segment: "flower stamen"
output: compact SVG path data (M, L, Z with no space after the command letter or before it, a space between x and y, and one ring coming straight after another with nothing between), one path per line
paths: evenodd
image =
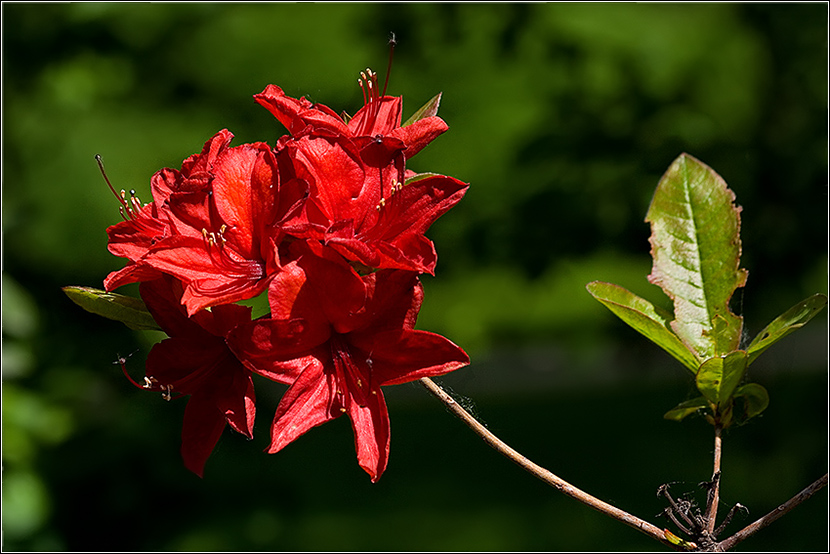
M376 207L376 211L381 211L382 208L386 206L387 201L391 201L395 194L401 190L404 185L400 181L394 180L391 185L389 195L388 197L382 197Z
M202 235L208 255L215 268L225 276L237 282L231 284L225 283L219 286L211 287L197 286L198 290L205 294L213 294L221 291L231 292L243 289L253 282L261 280L265 275L264 263L260 260L240 259L232 255L232 249L226 248L227 239L224 235L230 229L226 224L222 224L217 232L209 231L202 227Z
M369 67L364 71L359 72L361 77L358 81L364 96L364 106L368 107L367 114L359 131L360 134L367 134L374 127L377 116L380 110L380 102L381 98L378 96L377 73L373 72Z

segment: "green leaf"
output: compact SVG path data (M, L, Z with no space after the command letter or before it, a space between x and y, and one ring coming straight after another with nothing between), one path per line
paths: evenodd
M405 186L409 185L415 182L431 177L436 176L440 176L440 174L433 173L429 172L420 173L413 175L410 177L405 179Z
M431 99L411 116L401 127L405 127L423 119L437 115L442 93L439 93Z
M738 350L727 355L710 358L701 365L696 377L697 388L710 402L724 408L744 375L747 365L747 355L745 351Z
M764 387L755 383L749 383L737 388L733 395L735 399L740 399L743 401L742 406L743 410L738 419L743 422L761 413L768 407L769 401L769 397L768 393Z
M656 307L646 300L617 285L598 281L593 281L586 286L588 292L626 323L665 350L679 361L693 373L697 371L699 363L695 356L677 337L670 329L668 323L673 318L672 314Z
M128 327L135 330L161 330L142 301L138 299L93 288L76 286L67 286L62 289L70 299L84 309L95 314L124 323Z
M665 414L664 413L664 418L669 420L680 421L686 417L708 407L710 402L703 396L701 396L696 398L682 402L677 406Z
M748 273L739 267L741 249L739 208L733 204L735 197L722 178L709 167L687 154L682 154L672 164L659 183L646 217L652 228L651 238L653 266L649 281L661 287L674 303L674 320L670 325L677 336L702 360L722 355L737 350L742 330L742 318L729 311L728 303L736 288L744 285Z
M792 307L774 320L756 336L747 349L749 357L748 364L752 363L762 352L781 339L804 325L808 322L827 305L828 299L824 294L815 294Z

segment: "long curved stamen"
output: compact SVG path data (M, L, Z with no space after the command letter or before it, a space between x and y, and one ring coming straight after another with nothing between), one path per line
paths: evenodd
M125 221L135 219L140 211L142 207L140 200L136 195L134 190L130 190L130 198L128 202L126 192L122 189L119 194L115 189L108 177L104 168L102 158L100 154L96 154L95 158L101 173L110 190L122 206L118 209Z
M173 386L168 384L166 385L161 384L156 378L151 376L149 377L145 376L143 385L135 381L127 371L126 366L126 361L131 355L124 357L119 355L118 359L112 365L121 365L122 372L131 384L138 388L145 390L154 390L162 392L162 397L168 401L185 395L182 394L177 394L174 398L173 393Z
M395 194L403 188L404 184L398 181L393 181L390 190L389 197L382 197L376 207L377 210L380 211L389 203L390 203Z
M114 187L110 181L105 171L101 155L96 153L95 159L99 167L99 169L106 183L113 194L118 200L121 205L120 209L122 217L126 220L125 209L129 214L130 208L124 197L124 192L122 189L121 194L117 193Z
M158 230L156 220L155 220L142 211L144 207L133 189L129 191L129 201L127 198L127 193L122 189L119 193L117 192L106 174L101 156L97 153L95 157L101 173L110 190L120 203L119 212L123 220L133 223L138 230L146 234L151 235L155 234Z
M394 49L397 44L396 37L393 31L390 35L389 43L390 49L388 62L386 75L384 84L383 91L381 98L385 97L391 71L394 53Z

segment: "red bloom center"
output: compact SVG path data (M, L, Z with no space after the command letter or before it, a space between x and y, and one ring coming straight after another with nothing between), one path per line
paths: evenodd
M231 293L241 290L258 281L266 276L265 261L261 259L245 259L234 255L233 250L225 247L227 240L224 235L228 229L227 225L222 224L217 232L209 232L203 227L202 233L207 254L216 270L231 281L224 283L219 283L213 286L207 286L202 283L195 283L194 288L202 294L207 295L222 293Z
M367 407L367 394L378 395L372 376L372 366L371 355L364 358L359 350L350 345L345 335L333 333L329 341L334 366L337 385L337 396L340 402L340 412L347 412L347 404L344 395L344 391L348 391L351 397L361 407Z

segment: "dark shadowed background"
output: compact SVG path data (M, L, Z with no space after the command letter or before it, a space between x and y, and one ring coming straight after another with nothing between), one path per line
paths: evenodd
M451 129L410 162L410 169L449 174L471 184L467 197L429 231L440 256L435 278L425 277L426 297L418 327L443 334L469 351L473 364L443 379L497 435L535 461L597 496L662 526L657 487L671 481L673 492L701 494L696 485L711 476L712 430L701 418L669 423L661 414L694 394L689 373L592 299L583 286L597 279L618 283L665 307L669 301L645 280L650 264L646 211L659 178L681 151L690 153L722 174L742 206L743 259L750 280L734 301L751 336L797 301L828 288L828 9L826 3L792 4L36 4L3 4L3 526L4 550L662 550L656 542L550 489L492 451L415 383L386 389L393 433L390 465L377 485L356 464L351 430L345 417L314 430L277 455L266 455L269 422L283 387L260 380L254 441L227 431L200 479L183 469L178 450L184 400L170 403L132 387L112 363L120 353L137 376L158 334L135 332L80 310L62 294L61 285L95 286L124 263L107 252L105 228L120 218L92 157L101 153L114 184L149 200L149 178L161 167L176 167L222 127L235 133L235 143L275 140L286 131L250 97L270 84L352 114L363 104L356 76L367 66L385 75L389 31L398 39L388 93L404 96L404 118L442 90L441 114ZM764 415L725 435L722 503L748 505L752 519L774 508L827 471L827 311L758 359L749 376L769 389L772 401ZM826 551L829 542L826 489L738 549Z

